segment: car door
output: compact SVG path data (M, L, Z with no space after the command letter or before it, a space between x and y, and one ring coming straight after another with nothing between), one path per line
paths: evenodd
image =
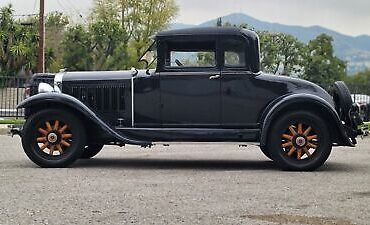
M258 122L259 114L258 109L262 107L259 105L266 101L258 101L264 98L262 90L256 90L255 79L255 75L250 72L248 56L248 42L246 39L239 37L230 37L224 39L221 44L223 53L221 55L222 65L221 98L221 123L222 127L241 128L254 128L258 126Z
M160 96L159 79L159 75L153 70L146 71L139 71L133 81L134 85L134 94L132 99L131 97L131 101L133 100L134 104L132 104L131 108L133 114L132 121L132 127L143 128L157 128L161 126L160 113Z
M220 124L220 103L221 99L220 92L221 85L220 76L220 70L217 63L216 44L216 40L204 40L198 39L195 41L186 38L167 41L165 45L165 60L164 67L160 75L161 103L161 111L162 127L190 127L195 128L218 127Z

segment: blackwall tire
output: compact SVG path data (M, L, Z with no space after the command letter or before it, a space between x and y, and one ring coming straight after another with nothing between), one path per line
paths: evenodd
M22 146L27 156L36 164L41 167L52 168L60 168L67 167L80 158L83 152L86 141L86 135L84 127L79 118L68 111L53 109L47 109L34 114L27 119L22 132Z
M271 154L270 153L267 147L268 146L260 146L260 148L262 152L268 159L272 160Z
M325 121L313 113L306 111L297 111L288 113L280 118L275 122L270 130L268 144L267 146L274 162L283 170L298 171L313 171L323 165L331 153L332 145L330 134Z
M346 84L342 81L338 81L334 83L334 100L336 104L336 109L338 113L339 113L342 120L348 122L347 120L348 114L353 104L352 98L349 90Z

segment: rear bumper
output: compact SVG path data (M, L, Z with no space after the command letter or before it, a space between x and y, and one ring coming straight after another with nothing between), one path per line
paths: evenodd
M363 124L363 121L360 114L359 108L357 104L353 104L351 108L348 113L350 123L346 124L345 126L346 132L350 138L353 144L357 144L356 137L363 134L363 132L360 126Z

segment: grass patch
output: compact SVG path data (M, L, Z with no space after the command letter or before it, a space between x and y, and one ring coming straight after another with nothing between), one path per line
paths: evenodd
M25 120L23 119L2 119L4 120L0 120L0 124L10 124L19 125L24 124Z
M360 129L362 130L364 135L367 136L369 134L370 130L370 122L365 122L361 125L360 125L359 129Z

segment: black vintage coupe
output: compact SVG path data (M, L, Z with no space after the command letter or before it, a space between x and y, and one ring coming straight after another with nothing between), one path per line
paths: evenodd
M26 109L26 122L21 132L23 148L28 157L40 167L66 167L79 158L92 158L106 145L124 145L129 144L147 147L156 142L223 142L254 143L260 146L263 153L283 169L308 171L318 169L327 159L333 146L355 146L358 132L358 109L354 106L348 89L343 82L335 82L333 97L317 85L303 80L282 76L264 74L260 70L259 40L257 35L249 30L233 28L196 28L161 32L156 35L152 44L141 60L147 63L147 67L156 69L103 72L62 72L55 74L39 74L34 76L30 86L31 95L17 107Z

